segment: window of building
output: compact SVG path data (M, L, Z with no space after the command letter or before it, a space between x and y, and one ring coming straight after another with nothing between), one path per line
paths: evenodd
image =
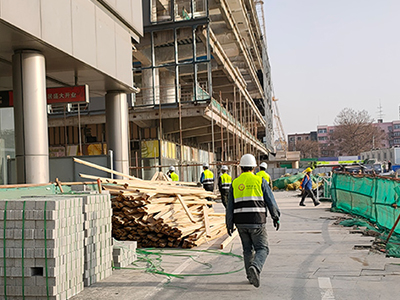
M301 137L297 137L297 140L302 140L302 138Z
M400 129L400 124L394 124L393 128L396 129Z
M330 128L329 133L333 133L333 129L331 129Z
M325 136L321 136L323 137L318 137L318 140L322 141L327 140L327 137Z
M295 141L295 137L289 137L289 141Z
M309 140L309 137L308 136L304 139Z
M384 156L384 160L388 159L387 158L387 153L386 152L382 155Z
M382 154L378 153L378 160L381 160L381 155Z
M394 144L400 144L400 139L399 138L395 138L393 141Z
M318 129L318 133L327 133L327 129L325 128L321 128L323 129Z

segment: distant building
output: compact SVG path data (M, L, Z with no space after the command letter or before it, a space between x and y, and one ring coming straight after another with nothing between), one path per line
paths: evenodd
M318 141L320 152L320 157L333 157L338 155L335 150L335 141L330 138L330 134L334 132L336 126L320 125L317 127L317 131L313 131L309 133L297 133L288 135L288 147L289 151L295 151L299 150L296 146L299 141L309 140L313 140ZM400 120L397 120L389 122L385 122L384 123L382 119L378 119L377 123L373 123L373 126L378 127L384 133L384 137L381 141L376 140L373 147L375 149L388 149L394 147L400 147Z
M396 120L391 122L383 122L383 120L378 118L378 122L373 124L375 126L380 128L385 134L385 138L382 142L381 145L376 145L375 148L384 149L394 147L400 147L400 120Z
M298 151L298 149L296 149L296 144L301 141L317 141L317 132L315 131L313 131L309 133L301 133L289 134L288 137L288 147L289 151Z
M324 157L337 156L334 150L334 141L330 139L330 134L331 134L335 131L335 126L319 125L317 128L317 140L319 144L320 148L320 155Z

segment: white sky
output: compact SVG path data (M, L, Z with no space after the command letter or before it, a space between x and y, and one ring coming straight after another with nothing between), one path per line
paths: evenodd
M379 101L381 101L384 121L399 120L400 88L400 0L264 0L265 17L268 48L275 94L278 99L281 120L286 134L308 132L316 129L317 125L332 125L336 116L343 108L347 107L359 110L365 109L376 120L378 116Z

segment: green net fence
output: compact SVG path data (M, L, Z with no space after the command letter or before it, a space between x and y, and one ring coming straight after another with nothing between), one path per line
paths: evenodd
M374 177L358 177L347 174L334 173L332 179L331 190L332 202L332 206L342 210L365 218L380 227L389 230L394 226L396 220L400 213L400 187L400 182L394 179L389 179ZM400 224L393 232L400 234Z

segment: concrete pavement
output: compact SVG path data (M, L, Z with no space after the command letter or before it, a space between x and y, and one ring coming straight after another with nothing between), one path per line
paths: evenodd
M293 299L297 300L308 299L393 299L393 294L397 291L400 278L400 259L387 258L382 254L373 253L368 250L374 238L350 233L350 228L334 225L337 218L349 216L345 214L329 212L330 203L324 201L317 207L313 206L311 199L306 199L306 207L298 206L299 201L298 192L275 192L275 196L282 213L280 230L276 232L269 217L268 226L270 252L261 275L261 285L258 289L248 283L244 271L218 276L200 276L168 279L164 276L151 274L136 270L115 270L112 276L88 288L72 299L76 300L103 299L200 299L204 300L227 299ZM243 262L234 257L207 253L198 251L191 251L192 259L185 256L163 256L162 265L166 272L186 274L203 274L228 272L238 270L243 266ZM240 240L238 236L227 250L237 254L241 254ZM202 245L199 249L218 249L221 239L212 244ZM223 210L222 204L215 210Z

